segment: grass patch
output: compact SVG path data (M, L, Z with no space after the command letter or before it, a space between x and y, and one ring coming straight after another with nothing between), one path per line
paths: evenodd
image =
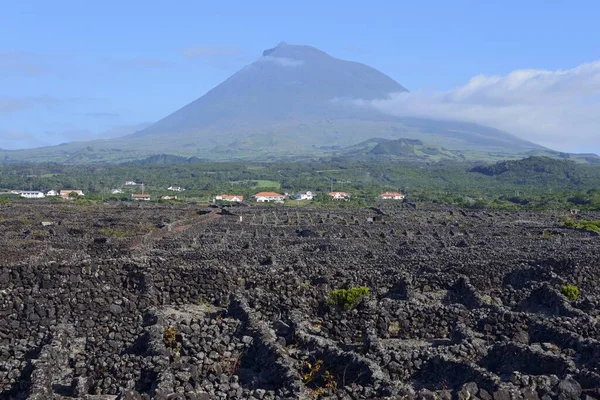
M568 227L572 227L582 229L600 234L600 220L585 220L575 221L569 219L569 220L565 221L564 225Z
M277 181L267 180L245 180L241 181L234 181L230 182L233 184L244 185L252 184L253 186L252 187L257 189L264 188L269 188L280 189L281 187L281 183Z

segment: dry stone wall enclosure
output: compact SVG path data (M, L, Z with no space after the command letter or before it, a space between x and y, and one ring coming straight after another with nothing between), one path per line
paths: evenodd
M244 207L202 208L192 205L128 204L84 205L15 203L0 206L0 398L5 399L421 399L600 399L600 236L561 225L566 215L558 213L470 211L403 204L386 205L379 209L335 210L283 207ZM369 294L347 311L327 302L332 290L369 287ZM567 299L560 290L566 284L576 285L581 293L577 300ZM600 219L600 215L582 213L578 218Z

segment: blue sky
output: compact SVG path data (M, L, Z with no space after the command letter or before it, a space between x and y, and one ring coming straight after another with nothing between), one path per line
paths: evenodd
M123 135L161 118L205 93L278 42L313 45L336 57L367 63L392 77L413 92L415 97L395 99L378 106L393 113L462 118L495 126L561 150L600 152L598 125L600 82L600 42L595 35L600 6L596 1L563 2L559 1L390 1L230 1L226 2L106 0L101 2L28 0L3 3L0 15L0 148L16 148L55 144L66 141ZM498 108L497 103L515 100L521 107ZM539 86L532 95L532 84Z

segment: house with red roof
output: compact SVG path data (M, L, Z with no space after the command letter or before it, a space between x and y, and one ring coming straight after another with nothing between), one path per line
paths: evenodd
M257 202L272 202L270 201L279 202L283 202L286 196L275 192L258 192L260 193L256 193L253 197L256 201Z
M149 194L131 194L131 199L135 201L150 201L151 198Z
M244 196L242 195L234 195L223 194L216 196L215 199L216 200L231 202L241 202L244 200Z
M378 197L379 200L403 200L405 197L405 195L401 193L397 192L383 192L385 193L381 193Z
M333 199L338 200L346 200L350 197L348 193L336 191L337 192L330 192L328 193Z

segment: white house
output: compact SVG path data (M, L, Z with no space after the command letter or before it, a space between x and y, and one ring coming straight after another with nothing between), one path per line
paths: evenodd
M216 196L215 199L216 200L231 202L242 202L244 198L244 196L242 195L234 195L222 194Z
M297 201L298 200L314 200L312 199L316 196L315 195L312 191L300 191L302 192L298 192L295 197Z
M123 184L126 186L134 186L139 185L134 181L127 181Z
M405 197L406 196L402 194L397 192L387 192L380 194L378 197L379 200L403 200Z
M272 202L270 201L279 202L283 202L285 198L285 195L273 192L261 192L257 193L253 196L257 203L258 202Z
M111 190L111 194L122 194L123 192L123 190L119 188L115 189L113 189Z
M84 196L84 193L80 190L61 190L60 192L60 196L64 199L69 199L71 194L72 193L73 193L78 196Z
M178 186L170 186L166 189L170 191L181 192L185 190L185 189Z
M349 199L349 194L345 192L331 192L327 193L334 199L337 200L346 200L348 197Z
M59 196L59 192L58 192L54 190L49 190L46 194L47 197L50 197Z
M21 191L20 196L24 198L32 199L37 198L44 198L45 196L43 192L37 191Z
M151 197L149 194L131 194L131 199L135 201L150 201Z

